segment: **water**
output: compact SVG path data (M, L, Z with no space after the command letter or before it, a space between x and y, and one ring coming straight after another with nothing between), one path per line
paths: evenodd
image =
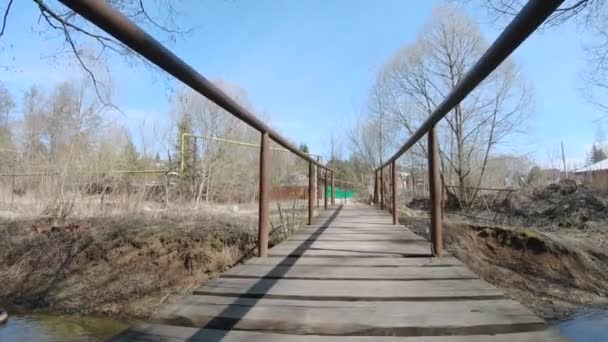
M608 341L608 310L604 310L602 311L598 311L590 312L574 316L567 320L559 323L555 325L560 334L568 338L573 342L603 342Z
M9 316L9 320L4 324L0 324L0 341L4 342L23 341L57 342L62 341L73 341L77 342L84 341L102 341L110 337L115 335L128 327L132 322L107 318L63 315L39 314L20 314Z
M102 341L117 334L135 322L108 318L79 316L43 314L19 314L10 316L7 323L0 325L0 341L4 342L31 341L49 342L70 341L78 342L85 341ZM608 310L603 311L596 311L577 315L565 321L557 323L554 327L563 336L567 337L573 342L608 342Z

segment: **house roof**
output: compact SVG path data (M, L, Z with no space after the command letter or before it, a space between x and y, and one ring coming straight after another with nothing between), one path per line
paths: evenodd
M572 172L576 174L579 173L591 172L593 171L608 170L608 159L603 160L586 166L575 170Z

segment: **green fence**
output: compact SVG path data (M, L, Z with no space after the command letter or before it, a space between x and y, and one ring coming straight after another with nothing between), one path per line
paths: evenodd
M342 189L338 187L336 187L335 192L335 196L337 199L340 198L344 198L348 199L352 198L355 194L353 190ZM328 199L331 195L331 186L328 186L327 195Z

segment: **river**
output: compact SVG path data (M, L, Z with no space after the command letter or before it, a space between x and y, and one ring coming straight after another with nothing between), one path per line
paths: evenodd
M102 341L110 337L115 335L128 327L133 322L102 317L96 317L46 314L36 313L38 314L21 314L11 315L5 324L0 324L0 341L4 342L23 341L57 342L70 341L78 342L83 341Z

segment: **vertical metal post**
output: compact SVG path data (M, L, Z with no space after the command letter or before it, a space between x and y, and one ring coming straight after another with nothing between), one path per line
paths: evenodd
M319 209L320 205L321 188L319 184L319 166L318 168L315 164L315 174L316 194L316 208ZM320 161L320 157L318 155L316 159L317 163Z
M259 206L258 255L260 257L266 257L268 253L269 227L270 226L269 213L270 172L271 172L270 164L271 160L270 139L268 133L264 132L261 137L260 160L260 170L259 199Z
M393 214L393 207L391 203L393 203L393 185L392 181L393 167L393 163L390 163L388 167L388 178L386 181L388 184L388 189L386 189L386 207L388 210L389 214Z
M441 185L441 180L439 170L439 157L435 127L434 127L428 132L428 157L429 179L429 185L431 205L431 239L433 251L433 255L438 257L442 255L442 230Z
M373 199L373 203L376 204L378 203L378 172L376 169L374 172L374 188Z
M324 176L324 191L323 195L324 201L324 209L327 210L328 208L328 195L327 197L328 189L328 171L329 170L325 169Z
M380 174L380 207L383 211L384 207L384 198L385 197L384 190L384 183L383 172L383 168L382 168L379 170Z
M12 173L11 192L11 208L13 208L14 204L15 187L16 167L17 156L15 154L13 161Z
M335 188L334 177L334 173L332 170L331 175L331 204L332 206L335 205Z
M312 162L309 162L309 174L308 195L308 225L312 224L313 213L314 207L314 191L315 193L314 184L314 177L315 173L314 166Z
M169 204L169 172L165 173L165 208L168 208Z
M391 180L392 188L392 209L393 225L397 224L398 219L397 210L397 192L396 171L396 163L394 160L391 165L391 176L392 182Z

